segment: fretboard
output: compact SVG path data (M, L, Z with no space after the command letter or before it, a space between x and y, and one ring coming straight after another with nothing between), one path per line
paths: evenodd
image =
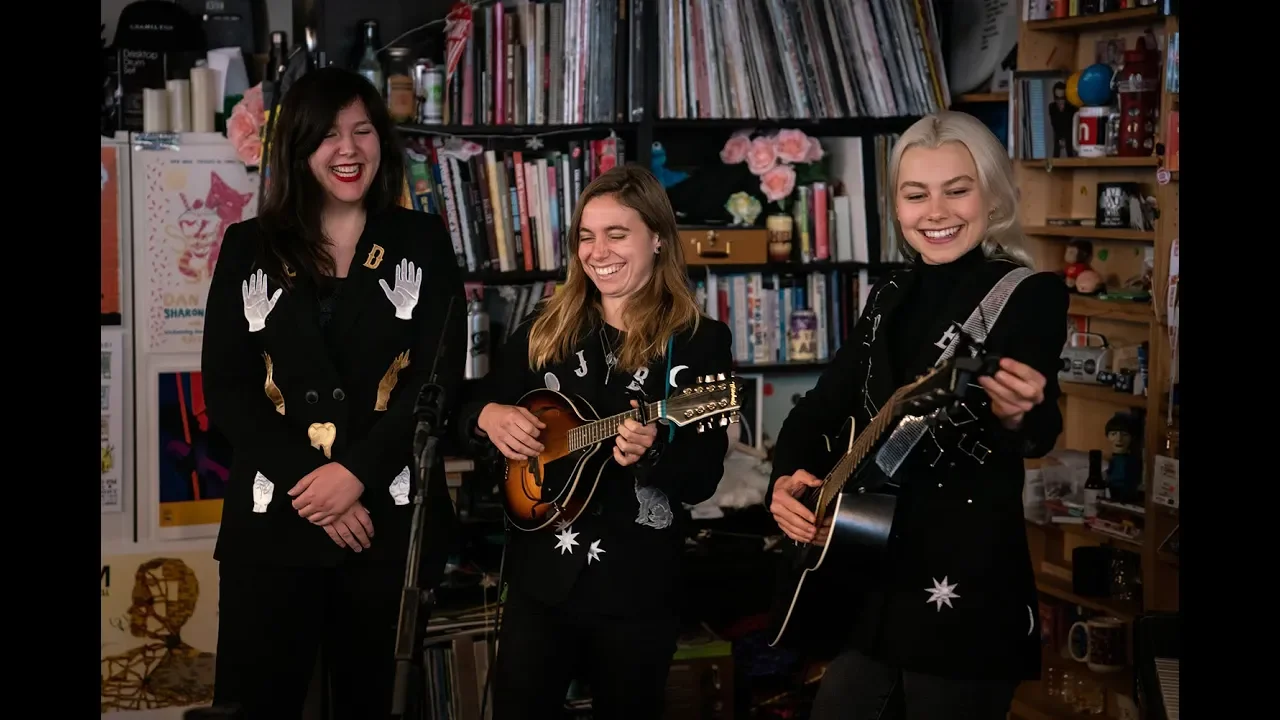
M651 403L641 408L637 408L621 413L606 417L571 430L568 435L570 453L606 440L616 435L624 420L631 419L642 422L642 409L652 422L660 418L661 407L662 403Z
M848 452L844 454L824 480L822 486L811 488L815 496L820 492L828 505L841 492L845 484L892 423L897 414L896 408L907 388L902 388L891 397L863 431L859 434Z

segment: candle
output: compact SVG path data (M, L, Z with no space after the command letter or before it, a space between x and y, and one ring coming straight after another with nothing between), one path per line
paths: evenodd
M169 128L171 132L191 132L191 116L190 85L188 80L181 79L167 80L169 111Z
M214 93L216 86L214 71L207 67L196 67L191 70L190 92L191 96L191 123L193 132L215 132L215 110Z
M167 132L169 128L168 103L168 91L164 89L149 89L144 89L143 106L143 131L149 133L158 133Z

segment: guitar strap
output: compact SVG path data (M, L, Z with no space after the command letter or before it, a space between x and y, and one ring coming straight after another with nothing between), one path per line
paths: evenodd
M664 391L663 406L661 415L665 416L666 410L666 405L669 400L671 389L671 372L673 359L674 339L674 334L669 339L667 351L667 362L666 373L664 377ZM668 443L673 442L675 435L675 423L668 423Z
M1022 281L1034 274L1033 270L1023 267L1018 267L1004 275L990 290L962 325L962 332L955 335L936 361L934 367L940 366L954 355L963 335L968 335L977 344L984 343L1013 292ZM928 430L928 421L926 417L906 416L897 426L876 455L876 465L891 479L914 448ZM970 351L976 356L977 349L971 346Z

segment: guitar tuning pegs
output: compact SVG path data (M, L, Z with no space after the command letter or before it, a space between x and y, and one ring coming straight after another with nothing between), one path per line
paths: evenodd
M726 377L724 373L718 373L716 377L717 382L718 381L723 381L727 378Z
M728 417L722 416L718 419L718 424L720 427L724 427L728 425L730 421Z
M729 414L729 423L738 423L741 419L741 415L737 411Z
M701 434L705 432L706 428L705 423L699 422L697 425L697 432Z

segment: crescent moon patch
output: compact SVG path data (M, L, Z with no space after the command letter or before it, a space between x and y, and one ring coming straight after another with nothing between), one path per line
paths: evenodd
M1028 612L1029 618L1029 627L1027 635L1030 636L1035 628L1035 616L1033 612L1031 606L1026 606Z
M680 372L688 368L688 365L679 365L672 368L669 375L669 383L671 387L677 387L677 377Z

